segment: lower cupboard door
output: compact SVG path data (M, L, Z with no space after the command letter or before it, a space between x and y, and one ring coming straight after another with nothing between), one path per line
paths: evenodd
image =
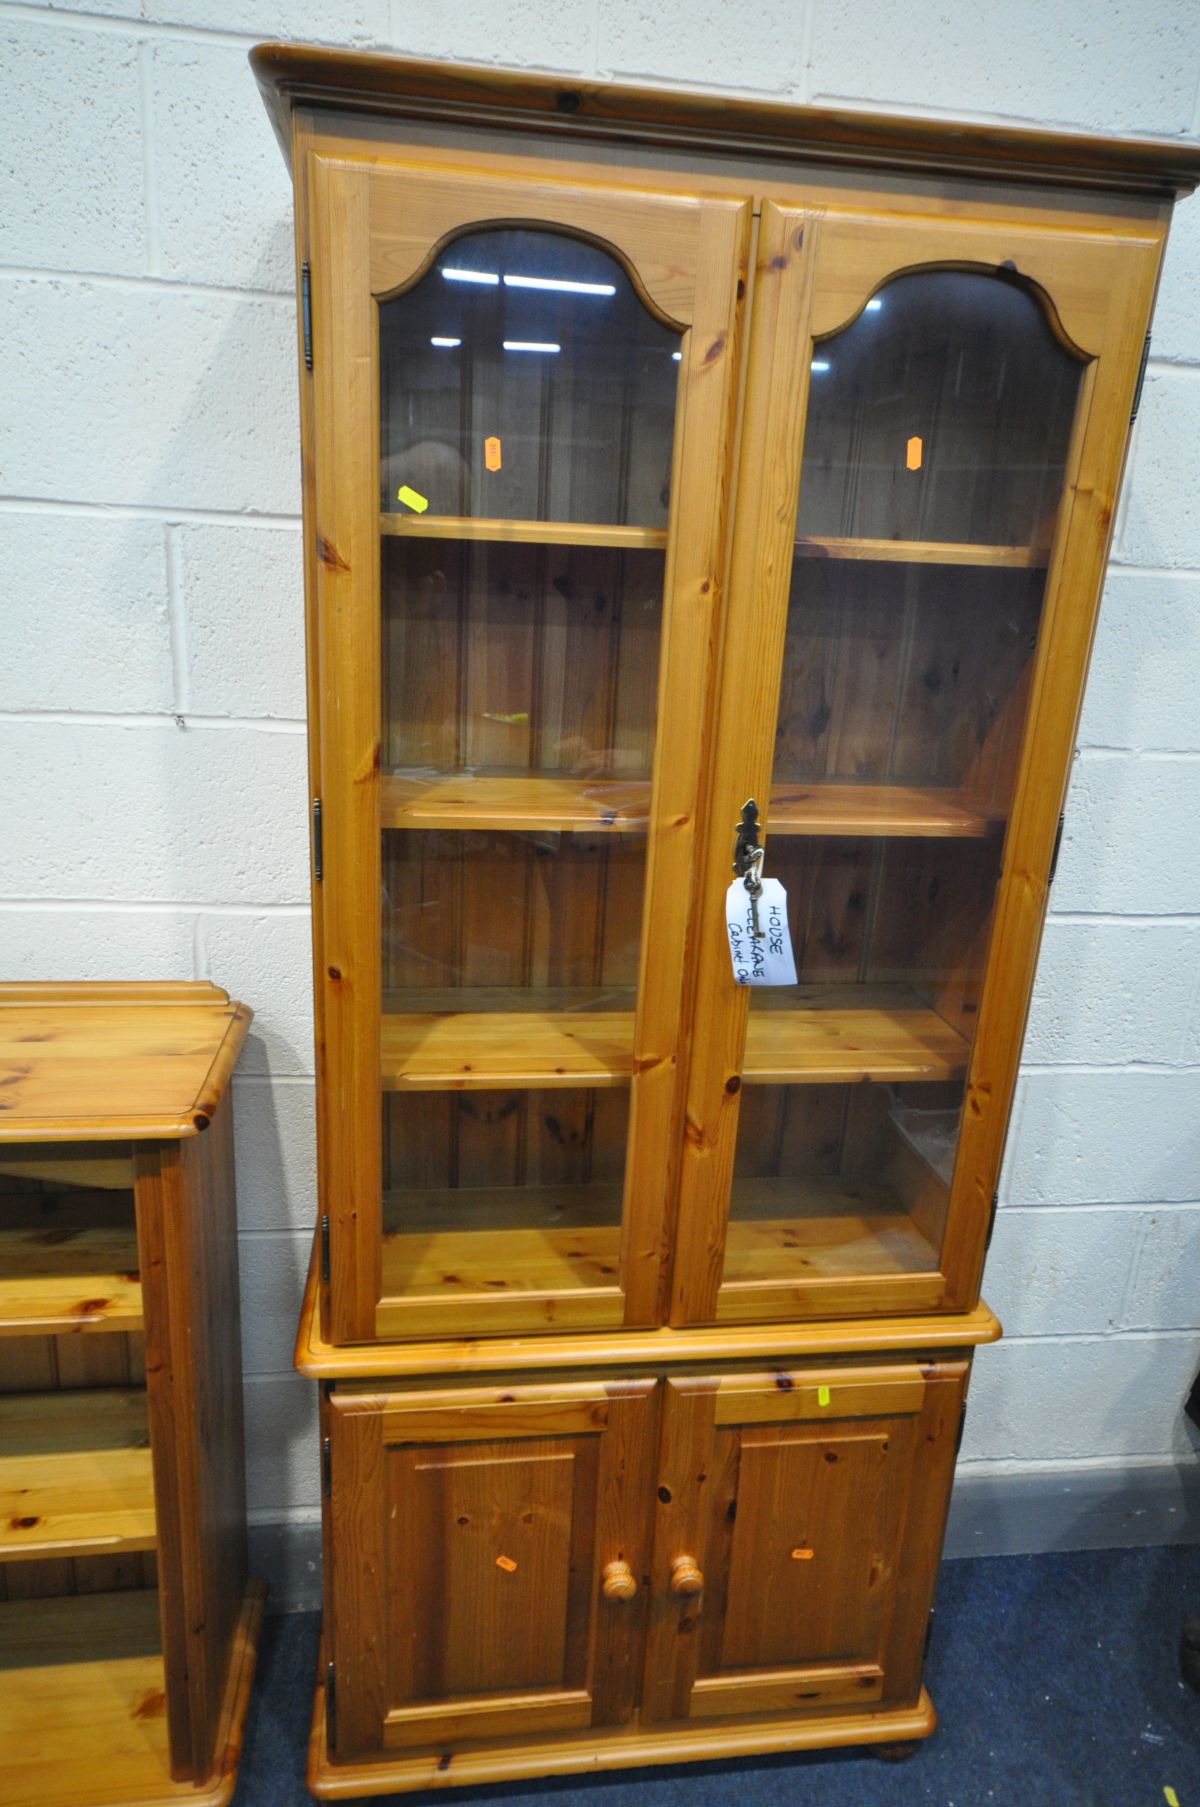
M650 1618L643 1689L643 1721L787 1715L916 1702L969 1364L962 1362L734 1373L666 1382L656 1496Z
M336 1757L569 1731L624 1722L633 1711L643 1622L653 1453L654 1381L588 1382L384 1393L360 1382L334 1388L327 1403L332 1526L327 1618L335 1679L330 1741Z

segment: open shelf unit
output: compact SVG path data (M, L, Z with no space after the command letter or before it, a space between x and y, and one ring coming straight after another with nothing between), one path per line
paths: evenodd
M222 1101L250 1014L204 982L193 986L0 986L0 1053L20 1047L19 1080L0 1128L0 1665L4 1672L0 1698L0 1807L161 1807L179 1800L214 1807L231 1795L265 1590L246 1579L231 1118Z

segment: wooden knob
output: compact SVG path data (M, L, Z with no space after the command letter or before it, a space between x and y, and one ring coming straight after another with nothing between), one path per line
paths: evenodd
M602 1592L605 1598L616 1601L627 1601L637 1593L637 1582L628 1564L622 1560L616 1560L606 1564L603 1570Z
M681 1596L695 1596L703 1590L704 1582L702 1573L694 1559L688 1556L680 1556L674 1560L671 1566L671 1586L674 1593Z

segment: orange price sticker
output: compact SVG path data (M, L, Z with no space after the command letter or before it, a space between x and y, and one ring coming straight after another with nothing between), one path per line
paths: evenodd
M517 1562L511 1558L505 1555L501 1555L496 1558L496 1566L508 1573L515 1572L518 1566Z
M499 472L502 467L502 454L500 437L491 436L486 438L484 443L485 463L486 469L490 472Z
M804 1547L797 1547L791 1551L791 1559L799 1561L805 1561L813 1559L814 1555L814 1551L810 1548Z
M923 442L921 436L913 436L908 439L906 447L906 466L909 471L917 471L922 467L923 457Z

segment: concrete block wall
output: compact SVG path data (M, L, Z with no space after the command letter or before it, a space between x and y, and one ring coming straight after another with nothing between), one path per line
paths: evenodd
M251 1508L262 1534L281 1523L310 1538L318 1501L312 1390L290 1373L290 1344L315 1203L307 903L301 595L289 181L244 60L253 41L272 36L759 94L1107 130L1198 135L1200 13L1193 0L1018 0L984 13L931 0L491 0L348 0L67 0L0 6L0 338L7 372L0 396L0 750L5 856L0 867L0 974L27 978L210 976L253 1004L257 1018L236 1085ZM1084 720L986 1287L1010 1334L980 1358L961 1471L955 1548L1026 1547L1094 1538L1082 1519L1109 1500L1102 1539L1188 1534L1186 1506L1161 1502L1196 1461L1180 1402L1200 1357L1200 339L1200 199L1177 214ZM1009 1511L969 1514L972 1495ZM1049 1518L1019 1503L1054 1498ZM1161 1506L1133 1518L1132 1497Z

